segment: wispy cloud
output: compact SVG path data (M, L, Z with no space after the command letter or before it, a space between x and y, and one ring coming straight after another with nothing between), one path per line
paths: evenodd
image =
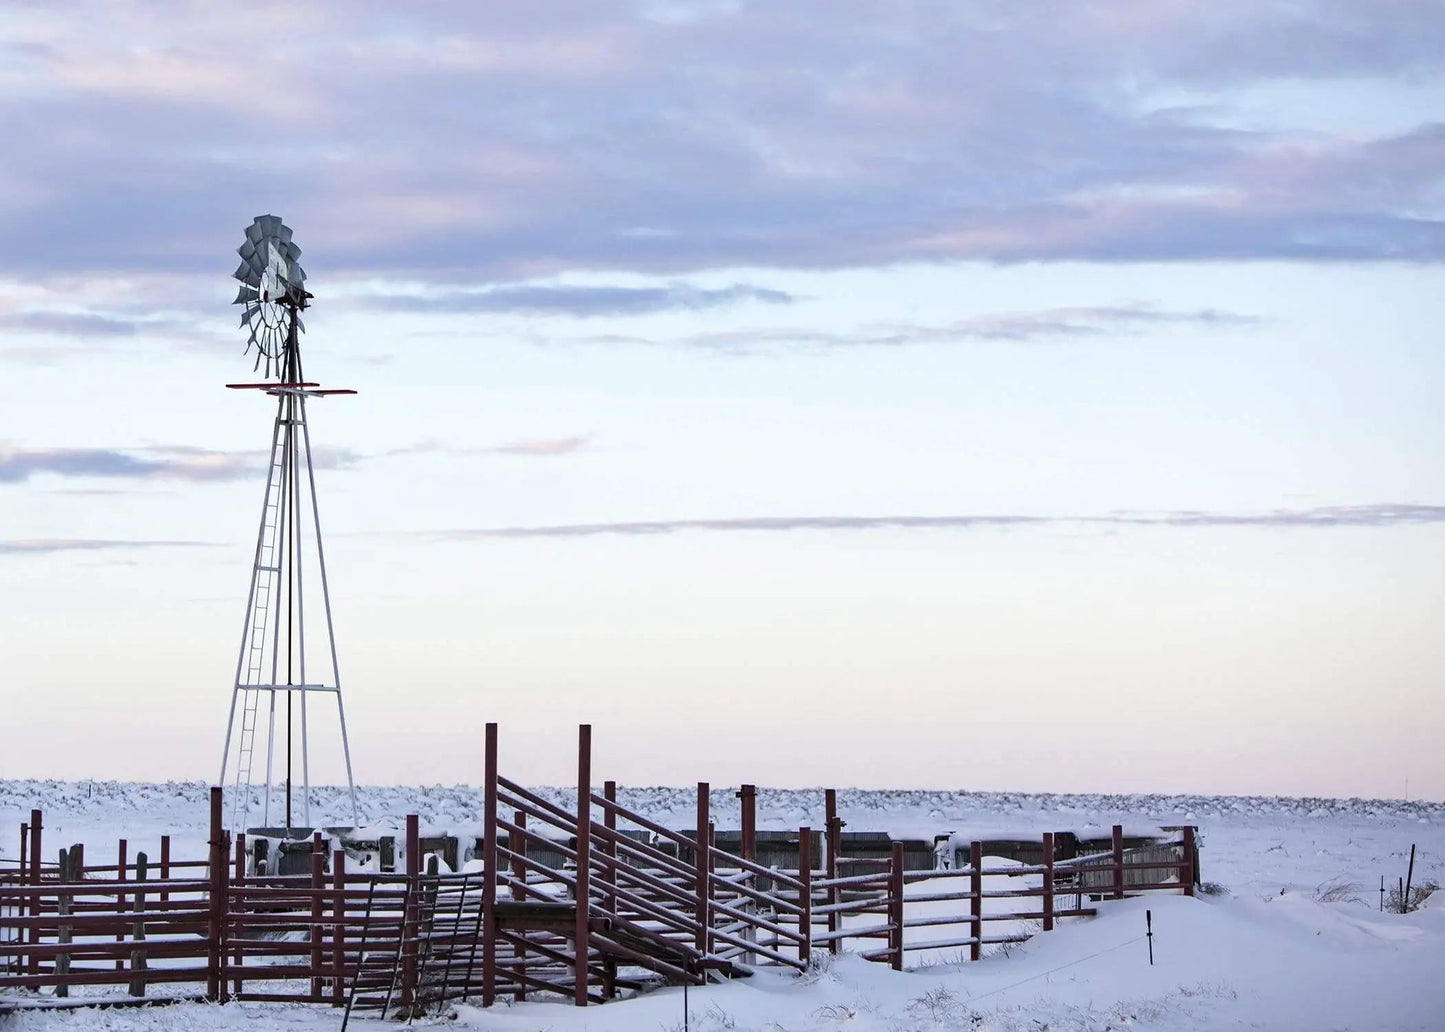
M251 451L224 451L185 446L162 446L125 450L98 448L22 448L0 445L0 483L23 483L36 476L47 474L67 478L84 478L216 482L255 478L264 469L265 453ZM313 463L320 468L349 468L360 460L360 455L347 449L327 448L313 452Z
M560 456L574 453L588 446L590 438L586 436L574 436L561 438L520 440L506 443L484 450L496 454L523 456Z
M364 295L360 301L367 306L407 312L441 314L501 312L587 317L644 315L671 310L697 311L750 302L778 305L793 302L791 293L748 284L735 284L721 288L704 288L677 282L665 285L631 287L613 286L520 285L468 290L456 289L435 289L409 293L384 293Z
M431 438L385 453L389 455L432 454L467 455L502 455L532 457L547 457L573 454L590 446L591 440L590 434L555 438L539 438L519 439L491 446L477 447L456 447Z
M209 548L226 547L216 543L197 541L159 540L74 539L0 539L0 555L46 555L64 552L109 552L139 549L168 548Z
M14 313L0 319L0 326L11 329L63 336L84 337L102 337L133 336L142 324L141 320L85 312L33 311Z
M1266 527L1285 528L1386 527L1445 523L1445 505L1395 504L1373 504L1239 513L1184 510L1153 512L1124 512L1093 516L1062 516L1001 514L751 517L524 526L422 532L421 536L438 541L457 541L480 538L569 538L607 535L648 536L700 531L743 532L856 531L900 529L915 530L1058 526L1169 527Z
M1135 335L1163 327L1190 325L1215 328L1245 327L1258 324L1260 320L1252 316L1215 309L1173 311L1142 304L1056 308L1027 312L997 313L936 325L899 322L868 325L848 330L821 330L803 327L744 330L709 331L668 338L650 338L617 334L596 335L585 339L594 344L649 344L704 348L743 354L777 347L799 347L826 350L849 347L889 347L925 344L978 343L1002 342L1022 343L1048 339Z

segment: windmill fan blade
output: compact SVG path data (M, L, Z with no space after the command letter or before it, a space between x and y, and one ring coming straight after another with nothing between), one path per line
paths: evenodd
M259 295L258 291L243 284L239 287L236 297L232 304L249 303L256 300Z
M245 235L247 239L253 246L260 243L264 235L264 233L259 223L259 216L245 231Z
M298 264L292 264L290 280L299 287L307 278L303 268Z
M274 237L281 226L281 218L268 214L259 218L263 232L267 236Z
M292 230L283 223L281 223L276 234L278 238L284 245L290 245L292 238Z
M287 258L293 263L299 260L301 253L299 246L289 241L283 241L282 246L284 252Z
M255 245L247 238L237 250L238 255L245 261L249 261L251 257L255 252Z
M251 267L247 262L242 261L234 273L232 277L247 283L249 277L253 274Z

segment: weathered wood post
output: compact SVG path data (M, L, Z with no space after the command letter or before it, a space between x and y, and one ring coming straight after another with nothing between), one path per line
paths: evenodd
M426 977L426 968L433 956L437 900L440 889L439 879L441 858L437 852L430 852L425 855L423 863L424 880L419 905L418 941L417 945L418 969L415 1002L407 1020L424 1015L427 1007L435 998L436 987L434 982Z
M756 862L756 802L757 790L755 785L743 784L736 795L740 802L740 848L741 856L750 861Z
M332 854L332 923L331 927L332 943L332 1007L342 1007L344 1000L346 927L346 891L345 850L338 847Z
M1182 849L1183 853L1180 878L1186 896L1194 896L1198 877L1196 866L1197 849L1196 836L1196 830L1194 826L1187 825L1183 828Z
M972 841L970 846L970 933L972 940L970 947L970 960L975 961L980 960L982 943L982 871L983 849L981 841Z
M63 919L72 914L74 896L65 890L68 884L78 880L75 874L76 846L69 850L61 849L58 856L60 888L57 898L57 916L62 919L57 927L57 944L69 944L72 940L72 925ZM70 957L68 953L57 953L54 965L55 974L59 977L55 989L55 997L60 998L68 997L68 986L63 979L70 972Z
M585 1008L587 1001L588 959L590 929L590 884L591 766L591 724L579 725L576 846L577 853L574 946L574 1005Z
M482 862L483 870L482 895L482 1005L489 1008L495 1001L497 968L497 928L496 911L497 885L500 873L498 866L497 817L498 796L497 771L498 725L493 722L485 725L484 752L483 822ZM518 836L509 833L508 848L514 852L520 852L526 848ZM513 820L522 824L520 811Z
M170 835L161 835L160 842L160 879L164 882L169 880L171 876L170 863ZM160 900L163 904L169 901L169 892L163 890L160 895Z
M309 962L311 981L310 993L312 1000L318 1002L322 1001L323 955L323 904L325 849L320 832L314 830L311 843L310 864L310 925L308 933L311 947Z
M520 886L525 886L528 868L525 859L525 831L528 817L524 811L516 810L513 823L518 827L517 842L513 849L514 855L511 862L511 875ZM514 993L514 999L518 1002L524 1002L528 996L524 979L526 973L527 953L525 938L519 936L514 945L514 953L517 975L517 987ZM529 898L523 889L514 888L511 893L516 900Z
M1123 898L1124 880L1123 831L1122 826L1116 824L1112 828L1113 896L1114 900Z
M739 852L741 857L749 861L756 862L756 786L744 783L735 794L740 804L740 839ZM737 903L752 914L757 911L757 902L750 897L746 897ZM755 888L762 889L769 888L752 872L745 872L745 876ZM751 942L756 940L758 929L750 924L741 934ZM743 963L750 965L756 962L756 955L750 952L743 955Z
M32 808L29 826L29 837L30 857L28 883L33 886L39 886L41 882L41 856L43 821L42 810ZM29 943L32 947L39 945L41 934L38 919L41 913L41 903L40 896L37 892L29 898L29 914L33 919L27 937ZM38 975L40 968L40 959L37 952L31 950L28 967L30 975Z
M128 849L128 841L123 838L118 840L117 867L117 886L126 882L128 865L127 859ZM117 896L117 912L124 911L123 896ZM114 961L116 971L124 970L124 962L119 958ZM115 937L116 944L122 944L125 938L124 933L118 932Z
M142 887L148 879L148 859L145 851L139 851L136 856L135 869L135 880L137 884L137 890L134 894L133 911L136 917L133 930L132 942L133 946L130 956L130 964L132 976L129 986L129 995L142 998L146 993L147 949L142 945L146 940L146 924L144 916L146 908L146 893Z
M836 789L825 789L825 862L824 875L830 882L838 877L838 860L841 850L841 831L843 824L837 813ZM825 901L829 908L827 916L827 928L830 935L828 946L830 952L836 954L841 951L841 939L832 936L841 928L841 918L834 908L839 901L840 893L836 886L830 884L827 889Z
M614 807L617 797L617 786L615 780L605 780L603 796L610 805L604 809L604 825L609 833L603 847L603 852L607 858L601 878L604 889L603 895L608 913L615 916L617 909L616 891L618 854L617 833L617 815ZM603 995L610 1000L616 996L616 961L611 957L604 957L603 966L604 972Z
M904 952L904 922L905 918L904 901L905 890L904 867L904 849L902 841L894 841L891 847L889 874L888 906L890 966L896 971L903 970Z
M246 843L246 836L244 832L238 832L234 837L234 852L232 876L232 884L238 888L244 888L246 881L245 859ZM232 962L235 969L232 985L232 995L239 996L243 991L243 978L241 971L244 961L244 949L237 945L232 952ZM237 905L231 911L229 916L238 939L243 937L241 917L249 905L245 896L239 892L236 896Z
M1044 832L1042 836L1042 862L1044 869L1042 891L1042 930L1046 932L1054 929L1054 894L1054 836L1052 832Z
M38 809L32 809L29 825L29 841L30 853L29 872L27 880L29 884L36 885L40 884L41 878L41 851L43 820L42 810ZM39 913L34 909L36 904L32 903L32 913Z
M693 860L694 864L694 919L698 926L695 935L695 946L699 953L706 955L711 952L710 917L709 897L710 893L709 840L710 808L710 785L706 782L697 782L695 835Z
M227 839L222 825L223 815L223 789L214 785L210 791L210 832L208 866L208 954L207 999L213 1002L221 1002L224 991L222 976L224 961L224 929L226 906Z
M799 828L799 879L801 883L799 894L799 904L802 911L799 917L799 960L805 965L811 964L812 896L811 828L804 826Z
M420 859L419 818L413 813L406 816L405 870L407 887L403 919L402 982L400 989L401 1014L410 1018L414 1012L413 1008L417 983L417 940L419 924Z

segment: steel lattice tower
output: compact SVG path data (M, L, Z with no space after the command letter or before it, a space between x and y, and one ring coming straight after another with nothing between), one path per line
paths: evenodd
M310 298L289 229L275 215L256 218L240 250L242 262L235 275L242 283L235 302L246 306L241 325L250 326L258 370L264 358L267 377L275 368L276 381L226 385L230 388L257 390L277 399L267 477L223 751L220 783L225 786L234 760L230 806L232 828L246 829L253 801L259 720L264 719L264 788L260 802L262 826L271 826L273 794L283 788L285 827L311 828L310 756L308 698L318 693L335 699L353 819L356 815L356 800L318 506L312 449L307 421L307 400L355 391L322 388L304 378L299 345L300 315ZM308 647L316 647L314 618L308 623L305 605L309 574L319 575L325 646L322 663L308 662ZM300 738L300 824L296 826L293 799L295 746ZM284 742L283 771L276 771L277 742Z

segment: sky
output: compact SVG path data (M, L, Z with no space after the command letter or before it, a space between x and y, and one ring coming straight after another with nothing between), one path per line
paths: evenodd
M598 776L632 782L1444 797L1445 388L1445 8L1435 2L781 3L255 3L227 18L203 3L29 3L0 1L0 477L0 777L215 779L221 756L274 415L270 401L222 385L256 377L233 306L235 251L254 215L274 212L292 226L314 296L302 343L308 377L359 392L309 407L342 685L360 783L477 781L484 723L501 723L503 768L521 780L567 782L578 722L595 725ZM340 779L336 726L325 711L312 722L312 780Z

